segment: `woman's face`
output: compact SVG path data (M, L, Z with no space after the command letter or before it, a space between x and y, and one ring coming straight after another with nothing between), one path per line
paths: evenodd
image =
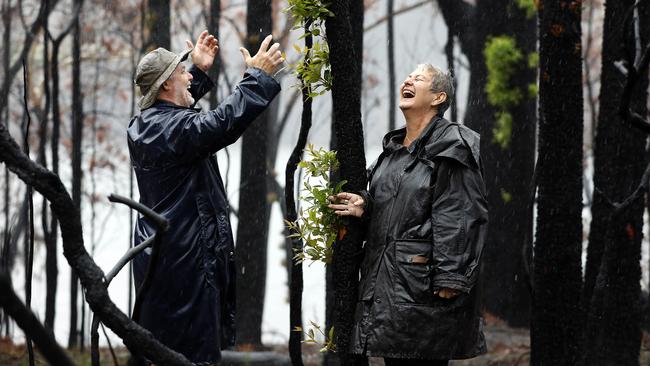
M412 72L408 76L400 86L400 95L399 106L401 110L412 109L426 109L430 108L431 103L434 98L434 93L430 90L432 75L422 67L418 67Z

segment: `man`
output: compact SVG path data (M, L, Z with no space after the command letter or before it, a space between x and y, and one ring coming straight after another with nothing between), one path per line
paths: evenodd
M465 127L442 118L453 93L452 77L427 63L417 67L401 85L399 105L405 118L406 127L388 133L384 138L383 151L369 173L369 189L359 194L344 192L337 196L338 202L329 205L339 215L367 219L368 226L361 272L359 296L351 342L351 352L384 358L387 366L444 366L451 359L471 358L486 351L476 289L480 258L487 226L487 207L479 150L479 135Z
M151 51L138 64L135 81L143 96L139 101L140 115L133 117L128 126L128 145L139 188L141 202L169 220L170 230L161 234L160 252L150 286L142 298L138 321L163 343L199 364L214 364L220 360L220 350L234 344L235 279L232 236L226 195L214 153L235 142L280 91L280 86L271 76L283 61L277 42L269 48L271 36L265 38L254 58L245 49L239 48L248 68L233 92L215 109L204 113L191 107L214 86L206 74L219 50L216 38L204 30L194 45L188 41L188 49L178 55L161 48ZM146 251L134 259L134 275L137 288L142 284L151 253ZM135 226L135 245L143 242L156 231L152 224L140 216ZM181 63L190 53L193 65L187 70Z

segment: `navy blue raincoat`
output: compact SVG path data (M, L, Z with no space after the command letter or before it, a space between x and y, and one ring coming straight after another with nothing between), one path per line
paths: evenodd
M133 117L128 126L128 145L139 188L141 202L169 220L171 229L162 236L160 255L151 285L143 299L139 323L152 332L157 339L195 362L217 362L220 358L220 350L234 344L235 336L235 298L234 247L226 194L214 153L235 142L280 91L280 86L274 79L259 69L249 68L233 92L216 109L205 112L160 101ZM193 65L188 70L194 77L190 91L196 101L206 94L214 85L207 75ZM136 222L134 240L135 246L147 239L155 230L152 224L140 216ZM148 250L134 259L134 275L136 286L142 284L150 255Z

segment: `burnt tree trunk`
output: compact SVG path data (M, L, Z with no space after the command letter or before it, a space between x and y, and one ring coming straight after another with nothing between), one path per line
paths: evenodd
M42 355L50 364L59 366L70 366L74 365L67 354L58 344L52 335L50 330L42 326L36 317L21 301L12 288L9 276L4 273L0 273L0 290L3 295L0 299L0 306L7 314L13 318L21 329L27 334L32 336Z
M356 191L366 189L366 166L361 118L361 57L363 32L359 28L359 24L363 24L363 2L358 0L351 1L335 0L331 4L331 11L336 15L326 19L326 30L330 51L330 59L333 79L332 94L334 121L338 157L340 164L340 178L347 181L345 191ZM335 300L334 320L335 342L342 365L354 365L367 364L367 359L351 355L348 351L358 290L359 272L364 232L359 222L350 219L346 234L334 244L332 270L334 274Z
M221 70L221 59L220 55L220 51L208 73L209 76L215 85L210 92L208 97L210 108L211 109L217 108L219 83L218 83ZM209 32L219 39L221 11L221 0L210 0L210 4L208 18L208 26Z
M534 286L531 331L531 365L577 365L580 353L579 340L582 315L580 303L582 284L581 261L582 235L582 145L583 127L581 33L581 6L579 2L564 2L542 1L540 5L539 19L540 49L540 80L539 84L540 102L537 221L534 254Z
M24 257L25 279L25 301L27 309L31 311L32 286L34 251L34 217L33 194L33 189L30 185L26 185L25 200L27 202L28 208L25 214L26 228L24 235ZM23 128L23 151L28 158L30 154L30 149L29 140L31 124L31 117L29 111L29 103L27 95L27 91L29 83L28 78L26 60L23 60L24 97ZM34 366L34 354L33 343L29 334L25 333L29 365Z
M48 272L48 265L52 258L56 256L56 245L52 245L52 240L53 220L48 220L51 214L46 200L43 196L41 210L41 223L46 252L46 285L45 308L45 318L44 323L46 328L53 334L54 330L55 302L56 285L57 277L55 273L53 276ZM46 166L46 151L48 132L49 113L51 104L50 73L51 73L49 58L49 47L50 41L48 35L49 31L47 17L44 22L43 43L43 79L45 103L40 117L39 136L39 147L38 160L41 165ZM49 1L46 0L44 4L48 5Z
M11 198L10 191L11 185L9 171L5 166L4 173L4 183L3 196L4 202L3 207L4 219L3 226L2 249L0 252L0 272L6 273L10 273L13 254L10 245L11 241L10 234L10 210ZM10 71L11 43L11 26L12 16L9 1L3 1L2 8L3 34L3 46L2 59L3 75L7 75ZM9 335L9 328L10 320L3 310L2 314L0 328L4 325L6 335ZM7 106L0 114L3 122L8 129L9 125L9 109ZM3 93L0 97L0 105L8 106L9 93ZM7 275L9 283L12 279Z
M395 80L395 70L394 47L394 18L393 14L394 2L393 0L387 0L387 49L388 85L389 91L388 104L389 108L388 119L388 130L391 131L396 128L396 123L395 119L397 95L396 91L397 87Z
M237 265L237 298L246 300L237 302L237 345L257 347L261 346L261 328L264 304L266 280L269 202L267 181L268 169L266 159L268 148L268 132L270 109L266 109L253 123L242 136L241 167L236 251ZM255 53L264 38L272 32L272 5L270 0L249 0L247 7L247 33L246 48Z
M71 138L72 142L72 199L76 208L80 213L81 211L82 168L81 170L82 158L83 118L83 100L81 86L81 30L79 17L75 17L73 29L72 56L72 124L71 128L72 134ZM79 303L78 299L79 289L79 280L76 271L72 268L70 279L70 321L68 347L72 348L82 342L80 338L80 331L77 324ZM79 6L82 0L75 0L75 5Z
M647 163L645 148L646 137L631 125L624 123L618 113L625 76L615 67L615 62L627 58L624 46L634 50L634 31L621 26L635 3L633 0L616 1L608 0L605 5L605 18L603 40L600 105L594 153L594 184L595 188L586 269L583 302L588 318L585 336L584 365L637 365L641 343L641 321L642 317L640 280L641 276L640 258L643 221L643 200L638 200L629 208L620 213L615 213L610 201L621 202L635 190L640 181ZM644 81L637 85L630 107L645 117L646 111L648 78L646 69ZM640 19L649 19L650 6L639 7ZM649 26L642 21L641 27L645 28L642 43L647 44Z

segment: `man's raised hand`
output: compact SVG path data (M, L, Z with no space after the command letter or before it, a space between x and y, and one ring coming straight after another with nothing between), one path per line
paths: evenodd
M247 67L255 67L260 69L270 75L273 75L284 61L281 51L279 50L280 44L276 43L269 48L272 39L272 35L268 35L262 42L258 51L253 58L245 47L240 47L240 51L242 54Z
M199 36L194 46L190 40L186 40L187 48L193 48L191 55L193 64L206 73L212 65L218 52L218 41L211 33L210 35L206 29Z

